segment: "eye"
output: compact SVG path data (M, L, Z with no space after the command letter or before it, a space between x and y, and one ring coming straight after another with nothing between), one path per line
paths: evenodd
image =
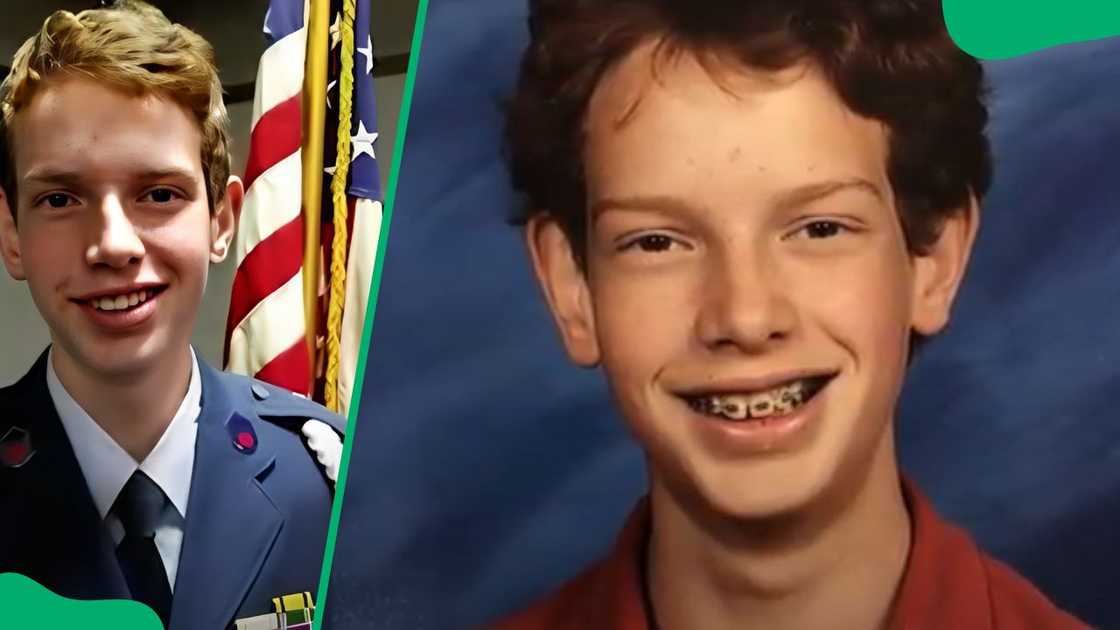
M830 221L816 221L805 226L806 234L811 238L827 238L835 236L846 228L838 223Z
M672 239L664 235L657 234L642 236L635 241L635 246L644 251L650 252L665 251L672 247L673 243Z
M180 196L173 190L169 188L155 188L147 193L141 198L144 200L149 200L158 204L164 204L169 203Z
M852 231L849 227L836 221L828 220L816 220L803 225L791 236L795 238L801 236L811 239L825 239L834 237L846 232Z
M77 204L77 200L70 195L63 193L52 193L42 198L39 203L44 204L52 208L58 209Z
M627 240L623 242L619 248L620 251L631 250L635 249L644 252L652 253L668 251L675 246L683 246L683 244L668 235L659 233L653 233L649 234L643 234Z

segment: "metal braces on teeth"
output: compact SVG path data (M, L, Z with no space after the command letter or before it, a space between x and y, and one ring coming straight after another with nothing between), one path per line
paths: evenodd
M803 403L805 399L803 381L797 381L789 385L771 391L750 396L710 396L697 400L695 406L700 411L733 419L763 418L778 414L788 413ZM746 404L746 409L740 410L739 404ZM727 400L733 398L739 400Z

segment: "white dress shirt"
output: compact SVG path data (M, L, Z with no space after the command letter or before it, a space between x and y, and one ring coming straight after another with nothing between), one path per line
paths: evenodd
M201 387L198 363L192 347L191 354L192 368L187 393L157 444L142 462L138 463L81 408L61 383L53 367L53 349L47 367L47 385L54 404L77 459L93 500L112 537L114 544L118 544L124 539L124 526L111 508L127 481L137 469L142 470L158 485L170 500L165 509L155 533L155 543L166 571L170 588L174 590L182 542L193 468L198 416L200 412Z

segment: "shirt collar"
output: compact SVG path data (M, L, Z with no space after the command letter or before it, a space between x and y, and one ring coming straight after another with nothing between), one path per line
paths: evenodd
M901 482L904 499L911 518L912 540L908 562L886 626L892 630L912 627L914 623L931 621L930 627L964 627L982 629L990 629L991 602L988 596L988 581L980 552L967 534L942 520L915 484L903 475ZM586 618L597 620L593 626L615 630L648 630L652 628L645 605L643 561L651 525L650 502L647 496L633 510L610 555L580 579L589 581L586 592L595 594L587 603Z
M197 435L197 419L201 410L201 382L197 357L191 347L191 375L186 395L156 445L144 460L138 464L113 438L106 433L72 397L60 381L53 367L53 348L48 361L46 378L49 392L100 515L104 519L127 481L137 469L143 470L162 489L181 516L185 517L194 462L194 448Z
M888 626L892 630L912 627L914 623L931 623L931 627L962 627L986 630L991 628L992 603L989 597L988 577L981 552L964 531L942 520L929 501L912 481L902 476L903 495L911 520L911 545L907 565L893 605Z

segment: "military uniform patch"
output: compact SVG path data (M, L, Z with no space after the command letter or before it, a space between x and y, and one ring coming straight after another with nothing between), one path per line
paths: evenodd
M11 426L0 440L0 464L9 468L19 468L28 462L35 453L31 441L31 436L29 432L17 426Z
M235 449L246 454L252 454L256 450L258 442L256 432L251 423L248 419L238 413L233 413L226 422L227 430L229 434L233 445Z

